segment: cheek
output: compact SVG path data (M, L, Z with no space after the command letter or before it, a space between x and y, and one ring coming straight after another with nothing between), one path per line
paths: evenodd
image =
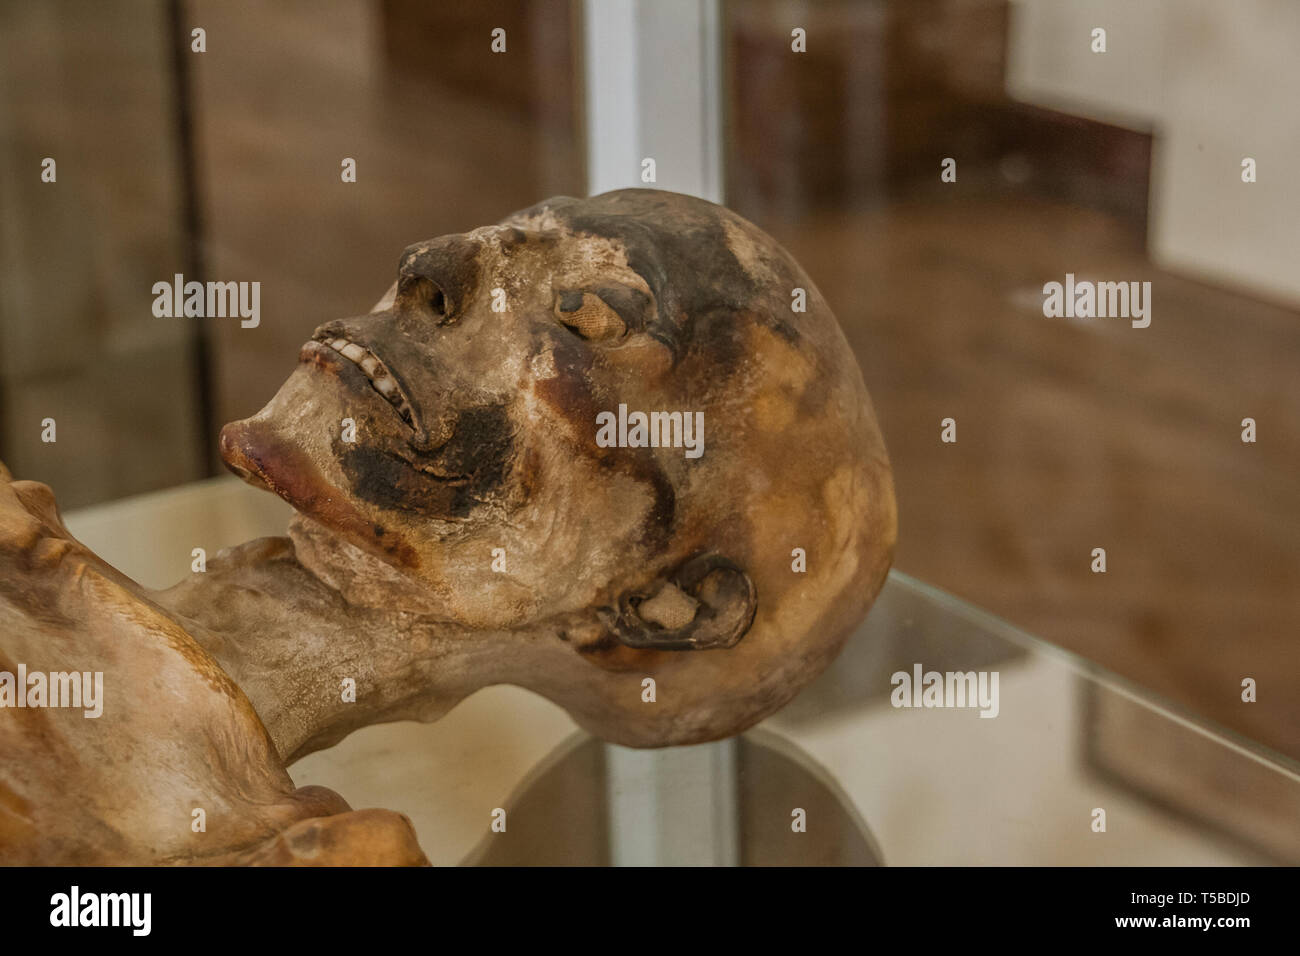
M597 402L592 381L592 350L575 343L557 342L548 345L534 355L529 364L532 375L531 390L535 400L530 416L534 435L546 435L550 429L566 434L581 447L583 435L588 436L595 419Z
M355 497L389 513L404 513L417 517L451 520L468 519L478 506L509 497L507 483L516 461L515 433L506 405L489 405L465 409L455 416L449 441L432 453L411 456L409 450L401 454L380 444L358 443L337 443L340 466Z
M457 494L458 488L415 470L408 462L379 448L363 445L341 445L340 463L352 493L357 498L385 511L404 511L429 516L449 515L458 509Z
M598 411L615 407L625 392L664 382L675 367L673 352L666 344L645 333L634 333L619 344L607 346L595 345L568 338L546 342L532 356L529 365L532 392L556 414L576 425L591 426Z
M363 549L404 566L415 567L419 562L414 549L400 536L389 532L359 510L351 493L324 475L304 446L261 420L229 424L221 433L222 452L229 466L243 477L274 492L300 511L339 533Z

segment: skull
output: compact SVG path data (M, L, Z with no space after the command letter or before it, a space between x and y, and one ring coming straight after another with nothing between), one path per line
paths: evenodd
M687 196L633 188L586 199L554 198L484 228L412 245L401 256L397 281L372 314L326 323L303 348L295 371L263 411L222 430L221 453L233 472L286 498L300 512L291 531L298 561L343 598L340 608L386 608L428 636L409 644L420 665L414 699L387 707L383 717L436 717L477 687L504 682L527 686L562 705L585 729L615 742L639 747L694 743L738 733L781 706L825 667L874 600L891 563L897 525L890 467L861 373L829 307L798 264L764 232L724 208Z

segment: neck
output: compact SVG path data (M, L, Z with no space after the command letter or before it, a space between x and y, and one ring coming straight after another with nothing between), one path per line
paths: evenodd
M250 698L285 763L336 743L352 731L368 724L404 719L435 720L476 688L509 677L498 672L512 662L500 652L505 635L466 628L439 616L433 602L398 573L307 522L295 521L288 538L258 539L223 553L209 563L207 572L150 597L177 618Z

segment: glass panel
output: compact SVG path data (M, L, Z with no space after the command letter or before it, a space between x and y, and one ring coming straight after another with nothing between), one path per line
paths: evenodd
M725 3L728 134L727 201L786 244L830 301L864 369L894 466L899 506L898 568L984 607L1253 739L1300 757L1300 678L1295 637L1300 630L1300 482L1300 284L1300 210L1288 170L1300 141L1293 102L1300 16L1270 3L1058 3L1053 0L872 0L868 2L755 0ZM1077 303L1087 284L1149 283L1148 313L1091 318L1053 317L1044 286L1078 279ZM791 50L793 29L806 30L806 53ZM1257 701L1241 699L1245 678L1258 682ZM955 443L940 440L945 418L954 420ZM1243 441L1247 418L1258 424L1258 441ZM1106 573L1093 573L1098 548L1105 550Z
M904 574L894 571L871 614L830 669L785 708L739 741L733 772L738 861L747 863L1028 864L1165 864L1300 863L1300 772L1294 762L1201 721L1116 677ZM433 863L605 863L633 824L663 842L657 858L669 864L700 825L684 801L669 801L670 816L619 822L610 813L610 750L578 731L564 711L528 691L502 685L481 690L434 724L400 723L370 726L292 766L295 783L328 785L354 805L392 808L409 815ZM173 584L194 545L213 550L284 529L288 506L229 477L70 514L67 526L84 543L148 587ZM911 674L919 660L927 671L997 675L996 718L981 718L981 707L894 707L897 673ZM665 794L695 790L703 747L662 750L650 784ZM806 840L792 840L791 811L807 811ZM487 832L495 807L508 809L507 833ZM1106 833L1092 831L1098 808L1105 811Z
M1239 145L1253 131L1260 155L1289 156L1272 83L1244 110L1213 98L1280 64L1294 24L1269 23L1278 45L1248 63L1207 6L1105 4L1116 46L1105 70L1085 50L1091 25L1040 2L725 1L728 203L782 239L824 289L861 361L894 457L903 523L897 571L835 665L784 710L734 742L662 751L638 766L648 789L731 801L707 828L677 799L640 822L614 812L630 783L623 752L582 735L562 710L517 687L486 688L437 723L373 725L292 766L295 783L331 786L352 803L406 812L433 863L612 862L633 842L669 864L701 832L743 863L1194 864L1300 862L1294 595L1299 578L1293 462L1299 449L1294 223L1283 194L1240 179ZM0 238L5 355L3 452L20 476L49 480L66 507L199 476L216 423L253 412L280 383L313 325L370 307L407 242L488 222L548 194L583 192L575 88L575 7L565 0L432 6L411 0L340 0L314 5L187 3L1 6L6 227ZM227 477L70 512L71 532L146 587L173 584L196 546L214 551L286 527L287 505ZM154 320L146 289L184 269L218 280L263 282L262 322ZM1150 327L1044 316L1043 283L1067 277L1151 281L1157 303ZM485 36L502 25L519 56L506 71L480 55ZM926 707L930 671L972 698ZM1268 442L1241 443L1238 421L1251 413L1270 424ZM193 23L207 30L207 52L171 58ZM38 178L48 142L61 154L57 187ZM1242 704L1241 676L1267 679L1259 704ZM39 443L39 420L56 416L62 445ZM508 833L487 833L493 808L510 809ZM1167 34L1213 43L1217 60L1187 41L1171 53ZM1107 574L1088 569L1096 546L1108 549ZM957 420L958 442L938 440L943 418ZM793 28L806 30L807 53L790 50ZM339 177L347 158L356 160L356 183ZM1006 618L1082 656L1029 636Z
M415 0L331 0L315 3L60 0L49 4L0 4L0 179L6 226L0 235L1 455L16 476L46 481L69 507L195 480L220 468L214 441L222 423L254 413L281 385L312 329L327 320L368 311L392 282L402 248L413 242L490 223L547 195L583 193L572 9L568 0L431 5ZM153 314L153 284L184 280L259 283L258 317L160 318ZM488 51L493 28L507 30L508 68ZM42 182L42 158L54 158L57 182ZM40 440L46 417L56 419L56 444ZM205 30L204 52L192 50L191 29ZM355 183L342 179L346 159L355 160Z
M1126 682L927 585L895 571L869 619L827 674L763 726L780 733L831 772L874 833L890 864L1202 865L1300 860L1300 775L1294 762L1202 722ZM998 674L993 707L895 707L903 673L912 676L919 660L925 672ZM1105 834L1093 830L1096 809L1105 810Z
M189 5L191 22L207 26L210 51L197 60L194 95L209 268L216 277L261 280L264 322L254 330L228 322L213 325L215 425L254 413L280 386L314 327L330 319L367 312L394 280L399 254L410 243L491 223L548 195L582 193L582 162L577 119L571 13L567 0L531 0L525 3L428 4L417 0L331 0L325 4L236 3L197 0ZM506 29L508 63L487 53L493 28ZM356 182L342 182L342 162L356 162Z
M193 480L204 474L195 323L154 317L152 285L186 269L186 172L182 164L171 25L166 4L108 0L98 3L0 4L0 252L0 453L14 474L51 483L67 507Z

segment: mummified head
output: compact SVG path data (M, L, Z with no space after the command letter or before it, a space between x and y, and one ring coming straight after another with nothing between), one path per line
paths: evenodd
M587 199L554 198L485 228L412 245L401 256L397 282L372 314L324 324L302 350L299 366L266 409L222 431L222 452L232 470L286 498L316 527L381 560L424 613L447 622L460 683L430 690L458 698L478 685L505 681L530 687L556 700L593 733L633 746L696 742L738 732L785 703L829 662L884 582L896 535L890 468L860 372L831 311L801 268L766 234L726 209L695 198L654 190L622 190ZM646 676L656 679L656 703L641 699Z

